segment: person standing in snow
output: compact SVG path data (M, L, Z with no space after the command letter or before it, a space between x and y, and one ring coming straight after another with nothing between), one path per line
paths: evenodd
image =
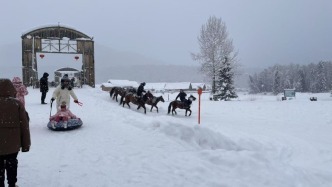
M5 172L6 170L8 186L11 187L15 187L17 180L17 175L18 163L17 156L21 148L21 152L28 152L31 144L28 117L27 117L24 105L19 100L15 98L16 94L16 90L12 83L9 79L0 79L0 133L0 186L3 187L5 186Z
M49 74L45 72L40 80L39 85L40 83L40 92L42 93L41 98L41 104L48 104L46 103L45 102L46 95L49 89L48 84L48 78Z
M70 104L70 96L73 98L75 103L78 103L78 99L71 86L70 83L71 82L66 73L61 80L61 84L57 86L53 93L51 101L53 102L56 98L56 103L57 111L61 110L60 106L62 102L66 102L68 108L69 110Z
M18 77L14 77L12 80L13 85L15 88L17 92L16 97L18 100L22 102L25 107L25 100L24 96L29 94L27 89L22 83L21 79Z

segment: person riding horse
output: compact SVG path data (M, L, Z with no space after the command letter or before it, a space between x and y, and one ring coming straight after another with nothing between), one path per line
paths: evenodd
M142 82L139 86L137 90L137 93L136 93L138 97L139 101L142 97L142 94L143 92L146 93L145 89L144 91L144 86L147 84L144 82Z
M186 98L187 94L182 90L184 89L180 89L180 92L177 96L175 100L178 100L176 99L180 98L180 101L183 102L186 107L189 107L190 103L189 102Z

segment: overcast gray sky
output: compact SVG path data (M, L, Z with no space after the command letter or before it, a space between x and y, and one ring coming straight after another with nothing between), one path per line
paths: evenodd
M301 63L305 64L322 60L332 60L332 0L326 0L93 0L59 0L55 1L35 0L16 0L3 2L0 8L1 31L0 46L17 42L21 42L20 36L25 32L37 27L47 25L62 24L76 29L88 35L93 36L96 43L110 47L116 50L133 52L157 59L170 64L193 65L198 63L191 60L190 52L198 52L198 46L197 39L201 26L206 23L208 18L213 15L220 18L226 23L229 35L233 40L235 48L239 51L239 59L241 64L246 67L266 67L278 63L284 64L293 63Z

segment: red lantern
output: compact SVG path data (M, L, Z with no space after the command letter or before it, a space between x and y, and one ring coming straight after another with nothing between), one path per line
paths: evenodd
M76 56L74 57L76 61L77 60L79 59L79 56Z
M45 55L43 54L38 55L43 59Z

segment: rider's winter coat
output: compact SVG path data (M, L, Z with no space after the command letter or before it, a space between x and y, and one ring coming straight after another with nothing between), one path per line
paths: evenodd
M16 97L18 100L22 102L25 107L25 100L24 96L29 94L28 93L27 88L23 85L21 79L18 77L14 77L12 81L13 85L15 88L17 92Z
M56 105L58 110L60 110L60 106L62 102L65 102L68 109L70 106L70 95L74 100L78 100L77 96L76 95L71 87L70 88L66 87L63 87L61 84L57 86L53 93L52 98L56 99Z
M23 152L29 151L31 142L30 139L29 123L28 120L24 105L18 100L14 98L16 94L16 91L12 83L9 79L0 79L0 124L0 155L5 155L19 152L21 147Z
M184 102L186 101L186 96L188 95L184 92L180 92L177 96L175 100L177 100L179 97L181 101Z
M143 91L145 94L146 92L144 89L144 85L142 84L141 83L137 90L137 94L138 96L142 96Z

